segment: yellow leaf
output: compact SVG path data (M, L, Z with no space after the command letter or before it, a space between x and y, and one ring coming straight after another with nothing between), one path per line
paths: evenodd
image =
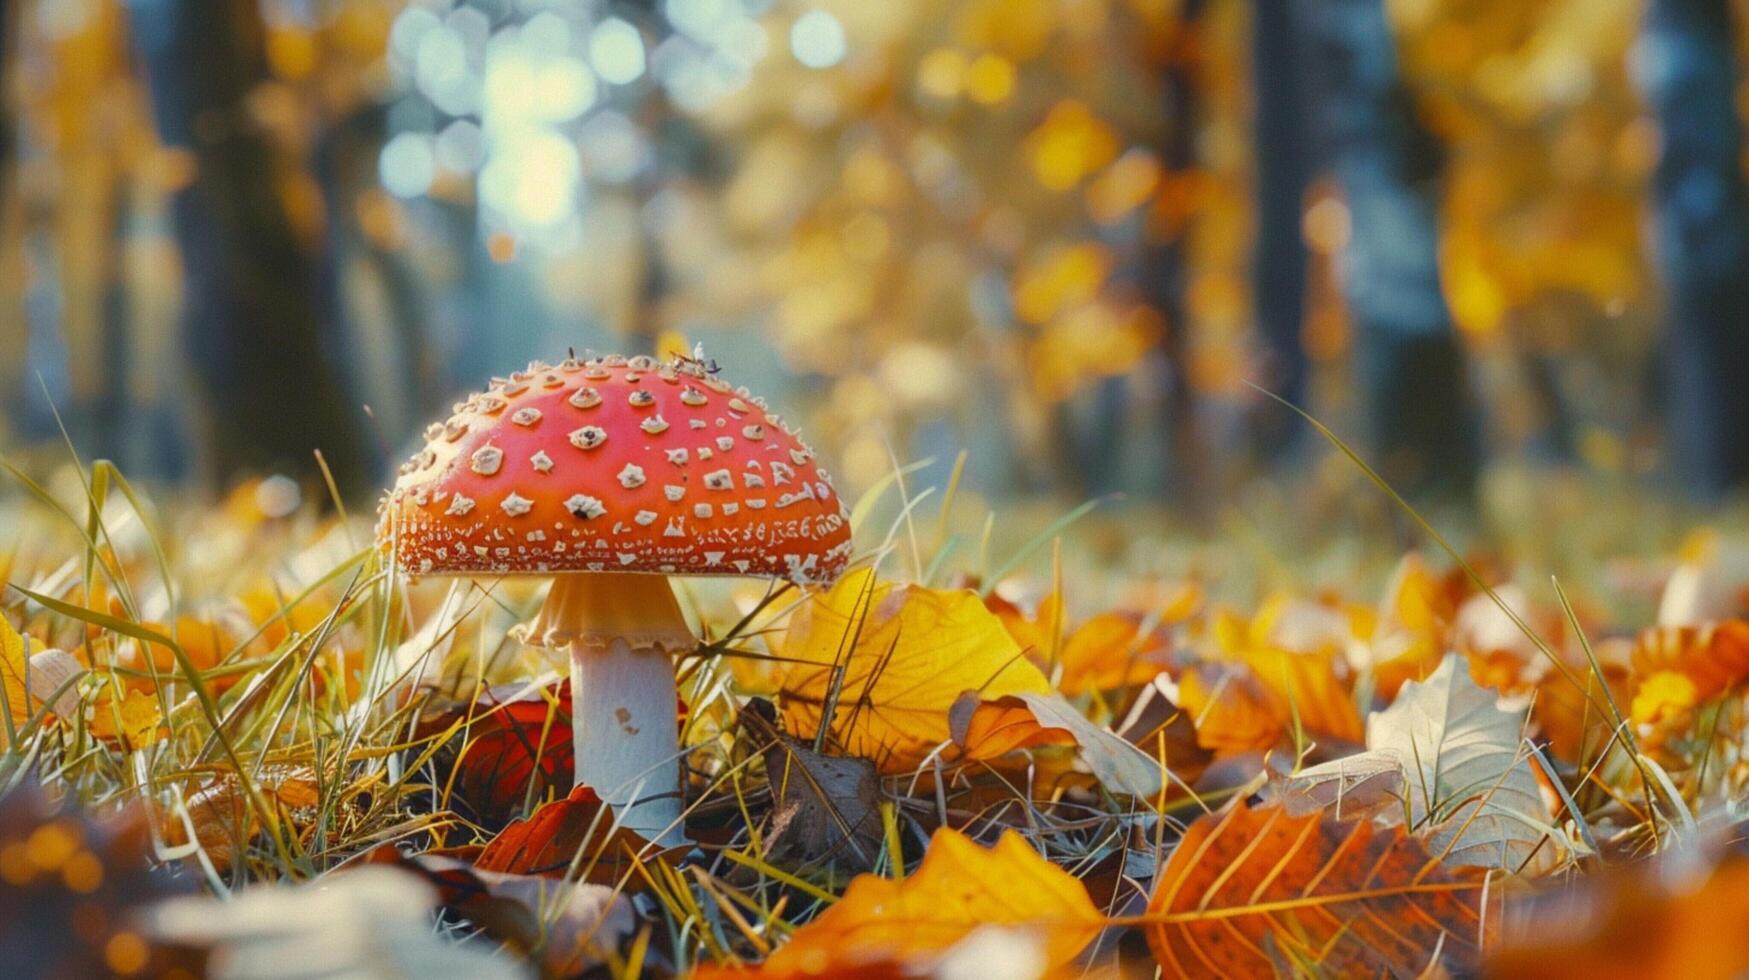
M0 725L0 748L7 745L7 731L26 724L30 717L30 705L25 679L25 640L8 621L0 616L0 697L4 698L3 707L11 717L11 726Z
M844 975L875 964L893 964L896 972L926 973L930 960L985 924L1037 928L1049 968L1067 965L1099 933L1103 920L1082 882L1038 855L1017 832L1006 832L993 849L985 849L951 827L936 831L924 860L913 875L899 882L867 873L854 879L840 900L773 953L753 976L772 977Z
M162 716L158 700L133 688L127 688L119 704L106 686L104 694L99 696L92 708L90 731L97 738L118 742L127 750L135 750L156 741L161 737L160 724Z
M830 702L830 739L846 753L871 758L889 773L910 770L950 736L948 711L961 693L971 689L986 698L1051 690L1046 678L1027 658L1000 622L970 590L937 590L875 581L872 571L864 570L843 577L831 591L816 595L794 615L782 649L786 664L779 697L787 728L805 738L818 732Z

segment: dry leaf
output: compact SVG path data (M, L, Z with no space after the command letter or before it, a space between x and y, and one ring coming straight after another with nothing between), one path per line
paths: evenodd
M985 849L954 829L942 828L934 834L922 864L902 882L867 874L855 878L836 904L798 931L750 976L769 978L844 975L879 964L890 964L893 973L917 973L978 928L990 925L1024 927L1042 937L1045 964L1053 969L1071 962L1099 931L1104 921L1081 882L1039 855L1017 832L1006 832L993 849Z
M225 874L234 864L238 855L260 829L260 821L249 808L241 782L235 774L228 773L203 786L185 801L187 813L196 839L217 871ZM265 804L273 808L296 829L306 828L313 820L322 798L314 772L304 767L273 765L264 767L254 778L254 784ZM188 829L178 816L173 815L163 824L166 843L176 847L189 843Z
M819 730L827 705L831 703L830 740L847 754L871 758L886 772L908 772L949 736L948 711L962 692L973 689L986 697L1051 690L1045 676L1023 656L1020 646L970 590L935 590L876 581L869 569L845 575L829 592L815 595L793 615L781 654L787 659L779 698L786 729L806 739Z
M1725 691L1749 675L1749 621L1727 620L1719 623L1700 626L1660 627L1644 630L1637 639L1631 658L1634 671L1642 677L1649 677L1661 671L1678 671L1694 683L1697 700L1705 700Z
M613 826L613 816L590 787L578 786L564 799L545 804L527 818L512 822L488 843L474 861L476 869L509 874L567 877L614 886L630 880L636 864L657 859L664 853L630 829Z
M1063 694L1073 697L1093 691L1107 690L1145 683L1168 668L1167 658L1173 647L1170 631L1165 620L1148 627L1148 618L1132 612L1114 611L1096 615L1077 628L1063 644L1061 655L1062 674L1058 685Z
M105 684L92 705L88 729L97 738L116 743L125 751L133 751L157 741L162 735L162 710L157 698L132 687L125 688L119 701L114 695L111 685Z
M1501 941L1487 956L1486 975L1497 980L1637 980L1650 977L1715 978L1742 977L1749 969L1749 861L1738 855L1711 869L1702 854L1680 851L1629 870L1611 869L1562 883L1561 889L1532 900L1512 919Z
M456 728L435 758L440 784L451 788L445 803L487 828L501 828L532 805L569 792L573 781L573 757L570 684L563 681L542 688L526 689L526 685L487 689L471 704L448 704L422 718L416 735L427 739Z
M1521 752L1523 714L1499 709L1495 693L1476 686L1461 658L1451 654L1425 682L1407 682L1393 705L1368 717L1366 752L1306 769L1288 781L1289 793L1347 797L1364 786L1368 798L1354 804L1376 809L1380 794L1406 800L1410 828L1428 840L1430 848L1451 862L1538 873L1558 863L1566 843L1549 828L1550 817L1530 762ZM1391 787L1393 771L1400 774ZM1405 807L1395 808L1400 819Z
M780 864L815 866L825 863L854 871L871 871L881 850L884 830L878 806L884 797L874 765L866 759L829 756L817 753L775 728L770 702L754 701L741 712L740 719L762 746L768 781L774 798L770 822L764 837L766 859Z
M0 617L0 697L5 701L0 706L10 717L10 725L0 724L0 750L7 746L7 733L28 723L31 715L30 701L26 680L26 644L24 639L5 617Z
M1188 669L1179 679L1179 702L1195 726L1198 745L1220 757L1271 749L1282 741L1288 731L1286 714L1278 704L1275 692L1259 680L1249 666L1243 663L1201 662Z
M1077 745L1081 757L1103 786L1115 794L1152 798L1162 790L1164 777L1159 764L1113 732L1091 722L1060 695L1026 693L986 701L969 694L956 703L949 717L954 739L965 759L991 759L1018 749L1047 745Z
M1444 967L1459 971L1473 968L1479 940L1484 877L1480 871L1447 869L1400 827L1384 830L1365 820L1344 821L1320 813L1294 817L1279 805L1252 809L1240 802L1222 812L1203 815L1188 829L1159 876L1148 908L1147 939L1165 976L1270 977L1301 972L1307 963L1333 975L1372 975L1418 971L1439 958Z

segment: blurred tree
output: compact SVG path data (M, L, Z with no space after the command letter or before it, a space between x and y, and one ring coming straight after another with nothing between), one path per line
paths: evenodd
M1256 235L1253 256L1252 292L1261 364L1256 383L1292 403L1304 406L1308 365L1301 337L1305 314L1308 256L1302 230L1305 196L1314 161L1300 39L1293 0L1257 0L1253 6L1252 57L1255 113L1253 122ZM1257 402L1251 416L1256 450L1264 460L1279 457L1305 428L1275 401L1265 399Z
M346 390L337 360L340 311L333 278L322 276L313 244L294 224L291 207L309 207L296 182L283 177L249 100L267 74L260 7L252 0L132 0L131 21L149 85L160 138L181 159L186 178L172 197L172 216L184 268L186 350L204 390L211 463L220 479L247 469L283 468L310 478L317 472L311 451L320 449L343 492L358 492L373 482L368 452L359 430L360 413Z
M1674 458L1689 488L1707 497L1749 484L1749 387L1740 374L1749 361L1749 194L1745 191L1731 18L1728 0L1652 0L1648 7L1637 63L1642 86L1661 126L1662 146L1654 181L1657 205L1656 246L1669 298L1665 344L1667 363L1667 410Z
M1463 355L1441 285L1438 222L1442 148L1418 120L1398 68L1395 40L1381 0L1302 0L1298 6L1322 84L1323 123L1335 174L1352 217L1352 230L1343 259L1343 291L1356 329L1358 373L1381 473L1401 490L1463 498L1472 493L1479 463L1479 438Z

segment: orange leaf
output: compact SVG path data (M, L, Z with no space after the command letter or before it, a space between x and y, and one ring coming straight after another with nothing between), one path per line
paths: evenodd
M1488 957L1486 974L1499 980L1530 977L1539 980L1636 980L1643 977L1739 977L1749 970L1749 862L1737 856L1710 870L1678 865L1675 874L1660 874L1665 868L1641 866L1629 872L1614 870L1579 878L1526 907ZM1692 862L1693 854L1679 854L1680 859Z
M1074 631L1064 644L1061 655L1063 672L1059 686L1064 694L1071 697L1097 690L1106 690L1145 683L1168 668L1163 658L1172 650L1171 638L1165 629L1156 627L1143 633L1144 617L1136 613L1113 611L1094 616Z
M1024 693L978 703L970 692L957 701L949 716L954 739L968 759L991 759L1017 749L1053 745L1076 745L1083 760L1100 782L1112 792L1147 798L1160 793L1164 779L1159 763L1125 739L1089 720L1059 694Z
M112 694L109 686L105 685L93 704L91 711L90 733L98 738L119 743L126 750L131 751L157 741L161 736L162 711L157 698L128 687L119 700Z
M1713 625L1652 628L1641 633L1632 652L1632 663L1636 674L1648 678L1660 671L1678 671L1693 682L1697 699L1704 700L1719 694L1749 676L1749 622L1729 620Z
M838 902L797 932L750 975L768 978L843 975L881 963L897 963L893 973L925 973L931 960L985 924L1038 929L1048 967L1060 967L1073 960L1101 929L1104 920L1080 881L1042 857L1016 832L1006 832L993 849L985 849L951 827L935 832L925 858L914 873L900 882L867 873L854 879Z
M1295 971L1295 964L1313 962L1333 975L1374 975L1425 968L1438 955L1447 967L1462 971L1473 966L1477 952L1484 873L1445 868L1400 826L1384 832L1369 821L1343 821L1317 812L1295 817L1277 804L1252 810L1241 801L1232 808L1200 817L1185 833L1159 877L1148 909L1147 940L1165 976L1269 977Z
M1286 712L1278 705L1275 693L1261 682L1249 666L1241 663L1203 662L1186 671L1179 681L1179 703L1189 715L1195 727L1198 745L1222 757L1253 751L1264 751L1278 744L1287 732Z

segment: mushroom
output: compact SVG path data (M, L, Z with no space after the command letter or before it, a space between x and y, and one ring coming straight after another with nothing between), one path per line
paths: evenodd
M851 548L847 512L810 448L744 389L733 389L699 358L607 357L550 364L535 362L457 405L453 416L426 429L424 447L405 465L379 510L378 545L409 575L471 576L550 575L553 581L540 612L517 632L522 641L569 661L576 782L594 789L628 827L655 841L683 841L674 656L697 646L666 578L671 575L781 576L801 584L831 582L846 566Z

